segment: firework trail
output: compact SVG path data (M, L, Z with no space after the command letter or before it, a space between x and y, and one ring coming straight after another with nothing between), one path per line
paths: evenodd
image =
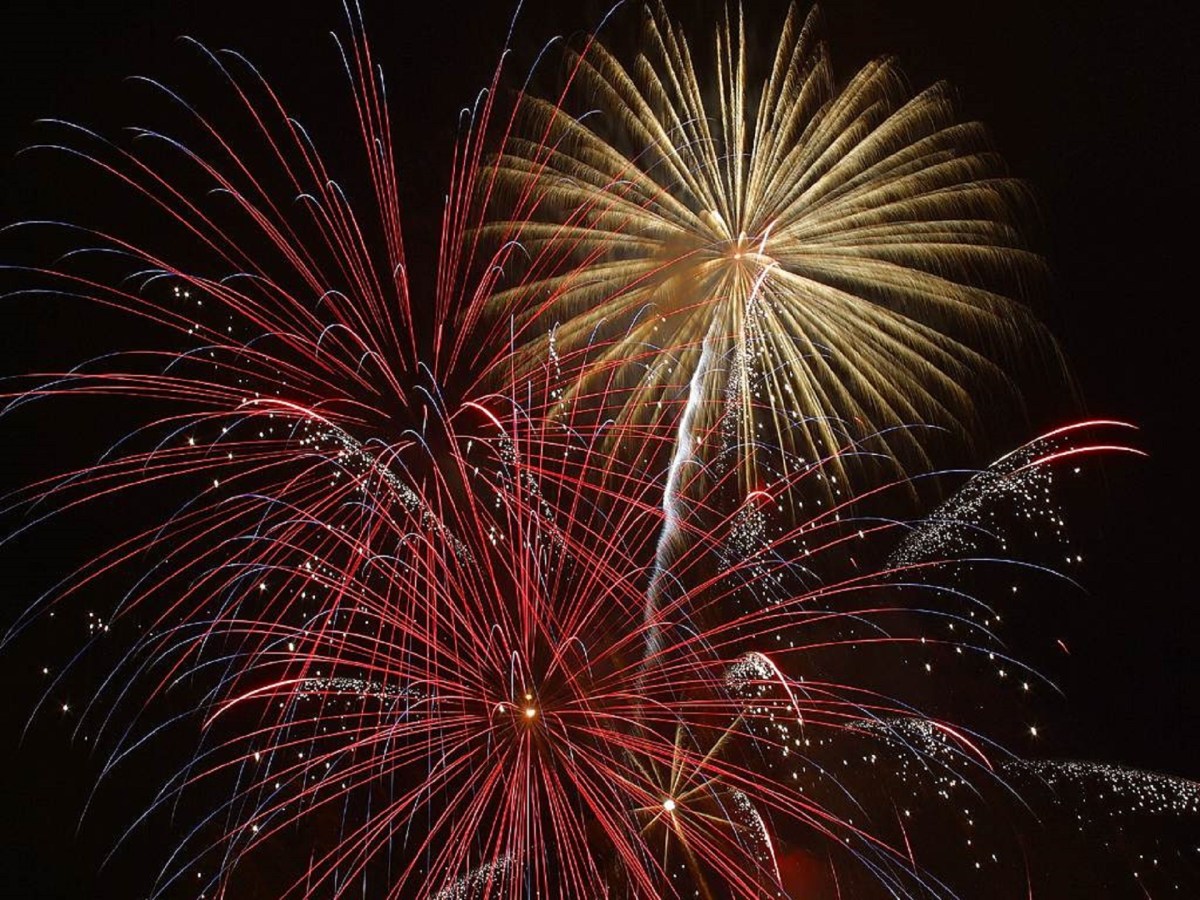
M687 404L680 419L674 449L663 492L663 526L657 545L654 570L647 597L646 620L652 622L663 589L662 582L669 577L670 556L673 544L678 538L681 513L678 508L680 487L684 467L693 461L695 438L693 432L694 422L703 400L701 384L710 363L711 353L710 330L690 385ZM652 655L659 651L657 632L648 633L647 650Z

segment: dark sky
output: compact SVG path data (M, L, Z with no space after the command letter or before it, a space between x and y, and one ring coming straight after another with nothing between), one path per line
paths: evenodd
M1054 739L1056 751L1200 778L1196 653L1200 616L1195 610L1195 389L1196 148L1190 139L1197 108L1196 23L1190 3L1091 3L832 0L823 6L835 62L845 74L879 53L895 52L915 85L945 77L958 87L967 115L986 121L1014 173L1031 183L1043 226L1034 240L1050 261L1055 281L1044 316L1065 347L1087 413L1124 418L1140 425L1149 460L1109 466L1103 491L1073 526L1090 560L1081 575L1088 594L1058 599L1046 613L1047 632L1026 636L1034 646L1064 634L1073 652L1050 671L1066 693ZM84 182L71 181L38 157L14 155L42 136L33 119L52 115L114 128L137 120L136 91L121 78L133 74L165 75L186 88L204 65L173 40L181 33L245 51L283 93L331 157L353 161L354 139L338 142L339 111L346 97L329 31L342 26L340 4L212 0L203 4L9 0L0 16L0 220L70 214L92 202ZM111 799L74 834L97 765L60 722L38 722L20 747L17 735L38 696L42 646L35 640L9 648L0 659L4 709L0 724L1 896L28 897L132 896L141 861L123 856L104 877L94 874L116 833L137 811ZM406 208L406 235L417 261L429 258L458 108L468 103L489 76L512 10L510 1L414 5L366 1L365 14L389 84ZM112 342L112 334L5 300L0 308L0 367L5 375L67 363ZM23 420L17 434L1 419L5 487L59 465L83 462L74 453L88 446L86 418L40 428ZM61 566L48 541L31 540L0 557L0 620L10 621ZM527 3L515 44L526 58L544 39L597 23L602 3ZM785 4L747 0L764 48ZM722 4L691 1L670 7L698 20ZM0 237L0 262L31 251L27 244ZM1069 418L1072 406L1051 402L1038 425ZM630 31L636 18L631 12L612 29ZM69 545L70 532L50 532Z

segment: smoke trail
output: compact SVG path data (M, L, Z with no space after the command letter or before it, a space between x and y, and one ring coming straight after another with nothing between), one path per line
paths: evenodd
M656 620L664 582L668 575L671 551L675 544L681 519L681 500L679 495L684 467L694 460L695 435L693 426L703 399L705 380L712 362L714 343L721 317L714 317L705 335L699 360L690 380L686 405L678 425L675 449L670 464L663 496L664 525L656 547L654 571L649 585L644 612L645 642L645 659L654 656L661 648L661 624ZM746 318L751 316L762 284L776 263L772 261L758 274L747 301Z
M645 657L651 657L661 649L661 628L656 619L659 602L670 563L670 552L675 542L680 523L679 492L683 467L692 460L694 443L693 424L700 406L704 380L711 363L713 338L718 322L715 318L705 337L700 358L689 384L688 400L678 426L676 444L669 468L663 496L664 525L657 544L654 570L647 593L644 620L646 631Z

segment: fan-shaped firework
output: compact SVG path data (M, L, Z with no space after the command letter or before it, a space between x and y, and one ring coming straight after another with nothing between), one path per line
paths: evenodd
M784 465L767 447L782 447L811 462L853 437L916 422L947 424L961 436L980 432L974 399L983 385L1011 387L1002 362L1018 342L1048 345L1044 330L1008 294L1041 268L1017 232L1020 186L1008 177L978 123L960 121L945 83L911 95L891 59L877 59L837 89L827 51L816 35L815 11L806 20L790 9L768 77L757 83L741 17L716 32L714 77L702 76L687 40L660 9L648 15L644 50L629 67L594 42L572 60L573 86L587 106L578 118L562 106L525 98L528 140L512 142L496 164L524 221L508 224L529 251L528 281L493 297L498 308L522 308L522 332L535 340L517 357L528 370L549 355L581 378L567 393L586 395L602 386L619 419L642 424L679 415L675 402L691 383L706 395L708 415L719 415L723 397L731 441L756 450L745 455L747 489L757 487L754 460ZM901 428L888 435L890 451L924 467L926 442Z
M61 231L75 242L52 269L18 268L24 284L8 296L67 298L121 311L148 322L157 344L145 351L112 352L66 372L28 376L9 394L8 412L50 396L109 396L143 411L138 431L120 438L97 465L35 485L8 500L16 507L31 498L56 511L132 489L178 481L207 488L170 518L93 562L79 577L85 581L172 534L187 548L166 571L144 580L125 604L174 593L172 615L204 609L225 587L212 570L237 558L238 537L279 517L296 522L313 516L333 527L356 527L351 498L390 503L417 527L438 527L427 508L428 496L463 490L463 472L454 464L405 473L406 458L435 458L487 420L485 380L506 355L507 337L480 319L480 306L512 245L484 259L473 236L480 210L470 199L489 190L478 163L495 90L485 90L465 124L452 164L433 297L413 299L404 252L391 130L382 81L365 35L358 28L341 51L364 151L361 188L371 200L362 212L331 174L308 134L248 60L233 51L212 52L192 40L187 43L225 80L225 104L213 118L163 84L136 78L183 118L178 133L140 127L128 148L68 121L47 122L63 140L32 147L78 158L119 183L157 228L143 228L136 239L59 222L23 222L20 228L41 230L47 248Z

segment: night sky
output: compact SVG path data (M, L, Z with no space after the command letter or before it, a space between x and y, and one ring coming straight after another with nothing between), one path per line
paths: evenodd
M1087 592L1057 594L1013 642L1017 655L1035 659L1066 695L1050 710L1042 754L1108 761L1200 779L1195 567L1196 377L1193 349L1197 215L1196 149L1191 143L1199 81L1194 8L1183 3L907 2L832 0L823 6L834 62L843 76L880 53L896 53L914 86L945 78L958 88L966 117L984 120L1013 172L1032 186L1040 222L1033 244L1049 259L1054 281L1039 311L1065 348L1080 397L1031 395L1029 421L1012 424L1018 438L1085 413L1132 421L1149 459L1108 464L1101 489L1069 517L1086 562L1079 576ZM335 172L354 165L359 147L354 134L339 142L347 97L330 31L343 27L339 3L95 3L15 0L0 15L3 75L0 91L0 222L37 217L85 219L110 197L62 160L16 153L44 136L33 120L52 115L113 130L137 122L144 93L121 79L134 73L160 76L188 93L212 83L201 60L173 40L184 33L247 53L317 137ZM145 800L134 784L105 792L75 833L99 766L86 743L70 741L70 722L52 712L37 718L22 742L20 732L42 692L42 661L61 663L76 647L38 629L0 654L0 760L0 895L15 897L133 897L163 856L152 836L140 835L99 875L102 859ZM399 11L415 4L365 2L366 21L388 81L405 208L405 234L417 286L427 284L457 113L487 81L506 32L511 2L435 3L418 13ZM117 318L43 302L0 300L0 368L4 375L59 368L136 339ZM6 489L95 457L127 411L74 405L0 421L0 481ZM80 556L108 518L127 514L111 507L72 516L0 550L0 620L6 625ZM518 59L528 59L547 38L596 24L607 7L594 1L526 3L515 43ZM757 43L770 50L785 3L747 0ZM22 236L0 235L0 263L39 261L37 245ZM720 12L721 3L691 1L669 6L691 23ZM637 30L631 8L608 26L615 38ZM1050 652L1058 637L1070 644L1070 656Z

